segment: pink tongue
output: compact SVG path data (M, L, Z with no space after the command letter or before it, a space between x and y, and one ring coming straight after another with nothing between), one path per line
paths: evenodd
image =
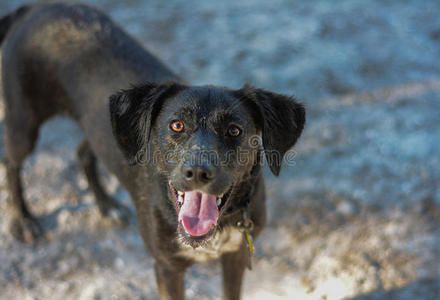
M207 234L213 225L217 225L218 214L218 210L216 202L216 196L194 191L187 191L184 195L184 203L181 208L179 214L179 221L183 226L187 233L193 236L201 236Z

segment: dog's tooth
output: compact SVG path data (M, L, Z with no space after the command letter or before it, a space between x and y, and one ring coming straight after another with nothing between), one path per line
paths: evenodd
M220 206L222 201L220 196L218 199L217 197L217 206Z
M184 193L180 192L178 192L178 200L177 198L178 203L182 205L184 201Z

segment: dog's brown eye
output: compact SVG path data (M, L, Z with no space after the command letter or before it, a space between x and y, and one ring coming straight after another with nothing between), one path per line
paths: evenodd
M174 121L170 124L170 128L175 132L182 132L184 128L184 123L181 121Z
M229 136L236 137L240 135L241 133L241 132L240 128L234 125L232 125L228 128L228 132L227 130Z

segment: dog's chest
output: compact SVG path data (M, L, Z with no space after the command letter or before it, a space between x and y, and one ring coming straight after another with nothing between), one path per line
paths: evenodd
M219 258L223 253L234 252L238 250L240 246L243 241L243 234L236 228L228 227L221 231L222 232L217 232L213 238L202 247L195 248L195 249L188 245L181 245L180 248L179 255L193 260L197 262L205 262L210 260Z

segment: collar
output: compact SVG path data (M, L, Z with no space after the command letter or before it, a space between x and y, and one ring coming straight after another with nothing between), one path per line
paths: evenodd
M253 239L252 232L254 224L250 217L248 208L250 201L248 197L244 202L244 206L236 207L224 217L232 219L228 220L234 226L238 228L238 230L242 232L247 243L248 250L247 263L248 270L252 270L252 258L254 251Z

